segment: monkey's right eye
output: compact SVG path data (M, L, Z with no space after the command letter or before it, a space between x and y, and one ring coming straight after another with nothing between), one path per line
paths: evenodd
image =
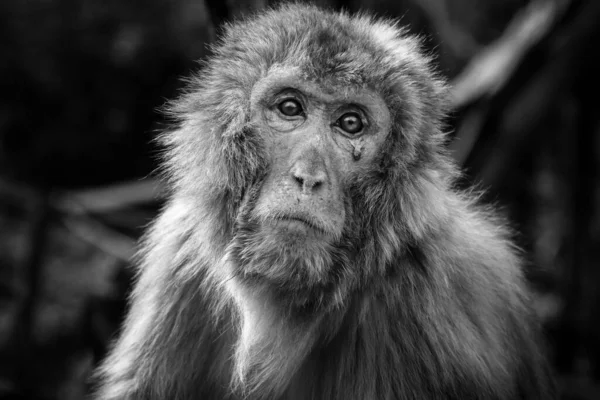
M288 116L296 116L301 115L303 111L301 104L297 100L291 99L287 99L278 104L278 109L283 115Z

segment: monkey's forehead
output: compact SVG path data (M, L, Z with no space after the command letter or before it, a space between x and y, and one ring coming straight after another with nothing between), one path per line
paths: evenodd
M305 78L320 81L336 81L343 85L369 86L377 90L385 90L402 76L404 80L410 79L412 75L430 72L429 59L422 54L419 41L391 22L383 20L376 20L369 16L327 12L315 7L295 4L282 6L255 17L230 25L215 52L215 56L209 64L221 71L244 74L247 80L259 80L274 65L296 66L302 70Z
M285 89L293 88L299 90L305 95L319 102L324 103L334 104L339 102L361 104L375 110L387 108L384 100L378 92L371 90L367 87L343 84L333 79L326 78L318 80L306 75L300 68L281 66L283 65L276 65L268 71L265 77L259 80L253 87L250 98L250 104L254 105L265 99L272 98Z

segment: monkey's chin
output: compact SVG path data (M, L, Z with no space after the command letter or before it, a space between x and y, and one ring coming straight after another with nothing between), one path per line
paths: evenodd
M316 302L321 304L334 284L333 261L334 247L327 234L301 221L286 219L240 231L234 240L230 255L237 270L235 275L240 284L258 291L265 289L272 293L279 303L306 308L307 304Z

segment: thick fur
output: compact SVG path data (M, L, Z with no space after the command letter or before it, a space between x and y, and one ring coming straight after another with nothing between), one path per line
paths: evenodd
M96 399L476 399L553 399L553 383L544 360L517 253L504 226L494 213L477 205L476 195L455 190L456 168L444 153L441 121L446 111L446 89L419 48L419 42L388 21L326 12L310 6L287 5L229 26L200 75L191 80L188 91L170 110L179 122L176 129L164 135L166 169L172 192L168 204L146 236L138 277L131 299L131 307L119 339L98 373L100 383ZM347 226L331 252L307 256L307 263L321 263L335 270L335 280L319 290L269 292L249 281L239 284L236 266L241 263L280 262L285 272L286 262L249 257L247 251L257 245L244 239L244 209L250 206L270 165L255 127L250 126L249 97L254 84L275 69L298 68L305 79L366 87L381 94L393 115L393 127L375 165L344 188L348 202ZM307 305L298 310L296 295Z

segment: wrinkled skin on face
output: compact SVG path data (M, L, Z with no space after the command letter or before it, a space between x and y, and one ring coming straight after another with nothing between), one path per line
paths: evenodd
M323 292L334 285L336 278L335 266L344 262L342 254L351 243L349 230L358 227L347 222L355 215L348 185L360 178L376 161L382 146L391 131L390 113L382 97L367 89L337 86L303 80L296 73L287 71L268 75L253 88L251 99L252 130L255 135L259 135L269 157L267 171L257 188L246 196L238 218L237 257L241 262L239 273L243 280L256 283L266 283L292 291L304 302L317 291ZM306 290L305 297L299 294Z

